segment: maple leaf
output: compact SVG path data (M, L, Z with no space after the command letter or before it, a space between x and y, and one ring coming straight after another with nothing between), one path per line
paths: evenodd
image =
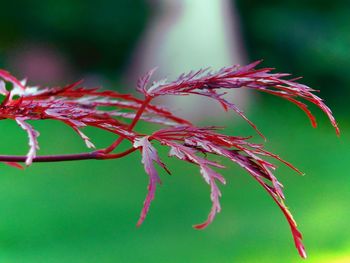
M217 71L212 71L208 68L190 72L182 75L174 81L169 81L163 80L159 82L155 82L147 89L145 88L146 84L143 84L143 89L137 90L148 96L155 97L167 95L182 95L194 94L209 97L219 102L225 110L230 109L236 112L243 118L262 136L255 126L236 105L222 97L225 93L221 91L227 89L249 88L275 95L285 99L295 104L305 112L310 119L313 126L317 126L315 119L308 109L306 104L298 100L303 99L312 103L319 107L328 117L339 136L340 131L330 109L325 104L322 99L314 94L315 90L305 85L296 82L295 79L287 80L282 78L289 76L289 74L283 73L271 73L273 68L254 69L262 61L257 61L248 65L242 67L238 65L223 68ZM150 79L147 76L146 80Z
M161 183L159 176L154 166L153 162L155 162L169 173L169 171L159 157L156 149L152 145L149 141L149 137L147 136L140 138L136 138L133 145L136 148L142 147L142 162L144 166L146 172L149 176L149 180L148 191L141 214L140 218L137 224L139 227L144 220L149 210L151 202L154 198L157 183Z
M237 164L247 171L271 196L280 208L285 216L291 228L292 234L297 248L300 254L305 257L305 250L301 241L302 237L292 216L284 204L283 199L285 198L282 190L283 186L271 172L276 167L259 156L269 156L281 161L293 169L300 173L296 168L276 155L268 152L263 149L261 145L249 143L247 138L223 135L215 132L220 129L217 127L178 127L174 128L169 128L158 131L153 134L150 138L160 141L161 144L171 147L170 155L200 166L200 171L202 175L211 188L211 193L212 207L207 220L203 223L195 226L198 230L207 227L213 220L217 212L221 211L219 200L221 194L219 189L215 182L217 180L224 184L225 180L222 176L207 166L212 165L216 167L223 168L220 164L201 158L196 155L205 153L206 158L210 158L208 154L217 155L228 159ZM264 181L268 180L271 184Z
M34 157L35 158L36 156L36 150L40 149L39 148L39 145L37 139L37 138L39 135L39 133L38 132L34 130L32 126L25 122L25 120L27 119L18 117L18 118L15 119L18 124L21 128L27 132L29 140L29 143L30 149L27 155L26 164L28 167L32 162Z

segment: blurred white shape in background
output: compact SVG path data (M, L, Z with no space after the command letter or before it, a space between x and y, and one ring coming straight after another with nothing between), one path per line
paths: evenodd
M129 83L135 84L135 79L155 66L159 67L154 79L166 78L172 80L182 73L208 67L215 69L234 64L244 63L245 55L240 35L238 16L232 2L228 0L153 0L149 2L155 12L137 48L131 63L128 74ZM173 109L180 115L195 120L207 119L212 117L229 116L223 114L220 106L212 102L208 104L208 99L191 96L184 98L172 97L163 99L162 103L166 104ZM240 107L246 108L247 96L243 90L236 90L228 95Z

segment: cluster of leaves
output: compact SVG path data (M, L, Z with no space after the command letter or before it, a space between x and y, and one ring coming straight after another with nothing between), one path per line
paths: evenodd
M221 193L218 184L225 184L225 178L215 170L226 168L212 157L218 156L223 157L237 164L245 170L266 190L283 212L290 226L296 247L301 257L306 257L301 235L291 214L284 203L283 186L273 174L274 165L264 159L269 156L280 161L300 173L296 168L276 155L265 150L262 145L249 142L249 137L230 136L219 133L222 127L198 127L186 120L176 116L170 110L150 103L153 98L166 95L185 95L194 94L208 97L217 101L226 110L233 110L245 120L262 136L264 136L236 105L224 99L225 90L241 88L248 88L276 95L294 103L304 111L310 119L313 126L317 127L315 119L302 99L317 105L327 116L339 135L339 130L330 110L319 97L314 94L315 90L296 82L296 79L285 79L289 74L271 73L271 68L256 69L259 61L243 67L237 65L220 69L214 72L206 69L182 75L174 81L163 80L149 83L154 69L138 80L137 90L144 95L143 99L127 94L121 94L115 91L104 91L96 88L90 89L81 87L79 82L64 87L42 88L27 86L25 81L20 81L5 71L0 70L0 93L3 99L0 105L0 119L13 119L28 133L30 150L25 157L0 155L0 161L13 165L18 166L14 161L25 161L26 165L39 161L56 161L90 159L113 159L122 157L137 150L141 151L144 168L149 177L148 191L138 224L143 222L149 210L151 202L154 198L156 186L161 181L154 164L157 164L167 172L171 173L158 155L154 142L169 148L169 155L198 166L201 175L210 188L212 205L208 218L202 223L194 226L198 229L206 228L221 209L220 202ZM95 148L90 139L80 130L84 127L91 126L116 134L118 137L114 143L106 148L75 155L37 156L39 133L26 121L52 119L60 121L71 127L85 142L88 148ZM139 120L167 126L149 134L143 134L133 129ZM113 153L123 139L129 141L132 147L124 153Z

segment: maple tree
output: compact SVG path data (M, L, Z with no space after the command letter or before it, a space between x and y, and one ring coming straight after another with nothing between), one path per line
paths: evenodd
M291 214L284 203L283 186L272 173L276 167L264 158L271 157L285 164L297 172L301 172L278 156L265 150L263 145L250 142L250 137L231 136L220 133L223 127L198 127L187 120L174 115L168 108L150 103L154 98L166 95L175 95L182 96L193 94L211 98L220 103L224 110L231 110L237 113L255 129L260 136L265 137L236 105L224 98L225 90L241 88L253 89L281 97L295 104L305 112L311 121L312 126L317 127L315 118L302 100L315 104L326 114L339 136L339 129L331 111L315 93L316 91L303 84L298 83L296 78L287 80L288 74L271 72L272 68L256 68L260 61L245 66L236 65L213 71L206 69L183 74L174 81L161 80L156 82L150 82L154 69L138 80L137 89L144 97L139 98L129 94L122 94L115 91L81 87L81 81L64 87L41 88L28 86L25 81L20 81L6 71L0 69L0 93L2 100L0 107L0 119L13 119L27 133L29 140L29 150L26 156L0 155L0 161L9 165L21 168L20 162L24 162L28 166L35 162L51 162L96 159L117 159L137 151L141 151L144 168L149 178L148 192L137 225L142 224L148 212L151 202L154 198L156 187L160 180L155 164L170 173L165 164L160 158L155 147L154 142L170 149L169 155L198 166L203 179L210 186L212 206L206 221L194 227L201 230L209 225L220 210L220 201L221 193L217 183L225 184L225 178L216 170L226 168L216 160L210 159L214 156L221 156L237 164L249 173L268 193L280 208L289 223L297 250L302 257L306 257L301 235ZM47 119L58 120L72 128L81 138L88 148L95 148L94 143L80 130L87 126L98 128L118 136L112 144L105 148L82 153L44 156L36 155L39 148L38 139L39 133L27 121ZM148 135L134 130L139 120L166 126ZM115 152L124 139L130 143L130 148L121 152Z

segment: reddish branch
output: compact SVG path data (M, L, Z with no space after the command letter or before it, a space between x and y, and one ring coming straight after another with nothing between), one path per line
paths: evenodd
M34 162L54 162L96 159L100 160L121 158L135 151L140 150L145 171L149 177L148 191L138 223L139 226L145 219L156 191L156 187L160 180L155 164L170 173L165 164L160 158L154 145L154 141L159 142L161 146L169 148L169 156L197 165L201 175L210 188L212 207L206 220L194 227L198 229L206 228L221 209L220 202L221 193L218 184L225 184L225 179L217 170L225 167L211 157L216 156L228 159L248 172L267 192L281 209L289 224L297 250L302 257L306 257L301 235L291 214L284 203L283 186L272 173L276 167L265 158L269 157L278 160L300 173L294 166L283 160L277 155L264 150L263 145L251 143L248 138L224 135L219 127L198 127L186 120L176 116L169 109L151 104L154 98L166 95L176 95L183 96L192 94L209 97L216 101L226 110L232 110L242 117L262 136L262 134L237 106L223 97L226 89L249 88L278 96L292 102L304 111L310 119L312 126L316 127L316 120L306 105L305 101L316 105L326 114L339 136L339 130L331 111L315 93L316 91L295 81L298 79L285 79L289 74L279 73L271 73L271 68L256 69L259 61L243 67L237 65L214 71L206 69L184 74L174 81L162 80L149 84L154 69L138 80L137 90L144 95L144 100L128 94L121 94L115 91L102 91L96 88L92 89L81 87L79 82L63 87L44 88L30 87L23 81L18 80L6 71L0 70L0 119L13 119L27 133L29 140L29 150L26 156L0 155L0 161L19 168L18 162L25 162L27 166ZM96 147L82 131L83 127L90 126L118 135L114 142L105 148L86 153L61 155L37 156L39 133L27 122L31 120L45 120L52 119L62 122L72 128L83 140L88 148ZM166 126L150 134L143 134L133 130L139 120ZM113 153L124 139L132 145L128 150L118 153Z
M48 155L38 156L34 158L33 158L32 162L58 162L67 161L90 160L97 160L116 159L121 158L137 150L137 148L131 148L123 152L114 154L106 154L102 152L104 151L97 151L85 153L74 154L52 155ZM27 158L26 156L4 155L0 155L0 162L25 162Z

